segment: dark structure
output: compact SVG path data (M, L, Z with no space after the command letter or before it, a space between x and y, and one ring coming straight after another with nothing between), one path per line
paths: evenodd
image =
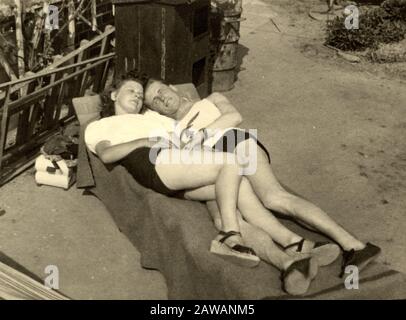
M196 87L201 97L207 96L210 92L208 79L209 61L209 22L210 0L157 0L152 2L143 0L113 0L115 8L116 43L117 63L116 68L118 77L127 70L136 69L145 72L150 76L160 78L172 84L193 83Z
M213 57L213 61L211 67L211 87L212 91L227 91L232 89L237 78L239 40L240 36L240 23L243 19L241 18L242 8L242 0L238 0L233 2L229 1L212 0L210 20L210 46Z

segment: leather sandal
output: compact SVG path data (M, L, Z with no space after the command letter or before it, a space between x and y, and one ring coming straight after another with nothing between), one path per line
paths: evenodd
M334 262L338 257L340 253L340 247L336 244L329 242L315 242L312 248L306 251L304 248L304 242L306 241L303 237L300 241L296 242L284 247L285 252L293 256L298 253L306 255L307 254L315 258L319 266L325 266L330 264ZM297 247L296 250L293 248Z
M219 255L223 258L241 266L248 267L255 267L259 264L260 260L253 249L239 244L236 244L230 247L225 241L232 236L241 236L241 232L231 231L227 232L221 231L219 233L222 237L218 240L212 240L210 250L213 253Z
M356 250L352 249L348 251L343 251L343 258L341 272L339 276L341 277L344 275L346 267L350 265L356 266L360 272L363 269L371 262L376 258L377 258L381 251L379 247L372 244L368 242L364 248L360 250Z

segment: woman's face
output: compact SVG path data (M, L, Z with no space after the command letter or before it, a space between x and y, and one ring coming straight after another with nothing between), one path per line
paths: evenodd
M120 88L112 93L111 97L115 104L116 114L126 114L128 113L135 114L139 113L142 107L143 103L143 88L141 84L135 81L129 80L124 83Z
M179 108L181 103L181 98L175 89L159 81L152 81L148 86L145 93L145 104L153 110L159 113L167 116L171 116L175 115Z

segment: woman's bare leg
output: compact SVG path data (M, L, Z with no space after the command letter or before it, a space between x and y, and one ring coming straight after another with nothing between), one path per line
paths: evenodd
M270 235L274 241L284 247L290 244L299 242L302 238L302 237L293 232L280 223L278 219L267 209L259 199L253 190L250 183L245 176L241 183L238 201L238 208L243 216L244 219L251 224L262 229Z
M287 228L276 219L262 203L253 190L248 180L245 176L241 182L238 197L237 206L243 217L249 223L263 230L276 242L284 247L292 243L296 243L303 238ZM202 201L216 200L215 187L214 185L212 186L208 186L189 191L185 195L186 199Z
M273 265L280 270L286 270L295 260L294 258L287 254L276 245L268 234L263 230L244 221L240 213L239 215L239 222L242 235L244 240L247 245L254 249L257 254L260 258L268 263ZM222 226L218 207L216 201L211 200L206 202L207 207L217 229L221 230Z
M262 148L256 147L256 152L255 156L249 156L250 161L255 161L252 165L256 166L255 173L247 176L255 192L266 207L270 209L292 217L307 224L329 236L342 246L344 250L348 250L353 249L358 250L364 248L364 244L348 232L331 218L322 210L310 202L298 196L292 194L285 190L277 179ZM235 153L244 155L249 148L247 143L256 143L253 139L249 139L240 143L237 147Z
M222 224L225 232L230 231L239 231L239 226L236 214L238 193L241 179L240 168L235 159L234 155L226 154L217 155L216 159L211 157L212 152L195 150L191 151L171 149L162 150L157 159L156 170L160 178L167 187L173 190L178 190L191 189L209 185L215 185L216 198L221 214Z

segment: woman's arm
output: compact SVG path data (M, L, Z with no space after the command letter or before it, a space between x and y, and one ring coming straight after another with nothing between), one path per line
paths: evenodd
M144 139L139 139L115 145L112 146L110 141L106 140L101 141L96 145L95 149L96 153L103 163L113 163L122 159L126 157L130 153L136 149L143 147L151 147L157 144L157 141L154 141L148 138L142 138Z
M242 121L242 116L226 97L219 93L215 92L205 98L214 103L221 113L221 116L211 124L205 128L207 129L224 129L238 126Z

